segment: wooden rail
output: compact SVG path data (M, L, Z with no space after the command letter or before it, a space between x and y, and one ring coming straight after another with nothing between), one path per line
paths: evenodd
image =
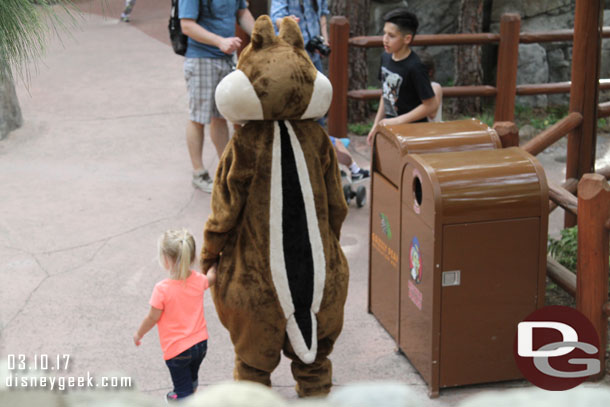
M578 184L578 180L574 179L570 179L568 180L567 180L561 184L561 188L565 189L568 193L573 195L576 193ZM549 213L550 213L556 209L556 208L561 206L560 203L555 202L552 198L553 197L550 197L549 208ZM570 202L574 202L571 199Z
M416 36L413 42L414 46L449 45L472 45L495 44L500 41L500 34L494 33L459 33L457 34L436 34L432 35L420 34ZM567 30L557 30L545 32L525 32L519 34L519 43L525 43L567 42L573 41L574 34L573 30L565 29ZM349 45L364 48L383 47L383 36L357 36L349 38ZM604 27L602 37L605 38L610 38L610 27Z
M578 202L577 198L564 188L553 184L549 183L549 198L558 205L574 214L577 214Z
M523 149L533 155L537 155L545 149L563 137L582 123L583 118L581 114L576 112L573 112L549 128L542 132L523 146Z
M552 257L548 256L547 259L547 272L549 277L564 290L568 293L573 297L577 296L576 295L577 287L577 279L576 274L572 272L558 262Z

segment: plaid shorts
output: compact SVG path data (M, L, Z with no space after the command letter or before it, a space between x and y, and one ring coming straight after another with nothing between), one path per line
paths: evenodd
M217 109L214 96L216 87L221 80L233 70L233 64L231 58L186 58L184 64L184 73L189 95L189 117L191 121L203 124L210 124L212 117L222 117Z

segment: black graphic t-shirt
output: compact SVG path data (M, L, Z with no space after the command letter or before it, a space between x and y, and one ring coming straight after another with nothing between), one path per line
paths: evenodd
M386 118L395 117L409 112L421 104L423 100L434 97L434 95L426 69L415 52L411 51L408 57L399 61L394 61L391 54L384 52L381 57L381 65L379 77L382 84L385 113ZM419 121L427 121L426 116Z

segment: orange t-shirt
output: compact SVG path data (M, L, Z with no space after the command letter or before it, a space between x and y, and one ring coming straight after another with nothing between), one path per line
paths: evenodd
M171 359L196 344L208 338L207 326L204 316L203 299L204 291L210 286L207 277L201 273L191 270L191 275L185 280L164 279L156 284L149 302L152 307L163 310L160 318L157 324L161 346L165 360Z

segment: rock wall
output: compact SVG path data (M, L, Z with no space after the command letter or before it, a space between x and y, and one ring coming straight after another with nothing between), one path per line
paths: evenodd
M490 32L499 32L499 23L501 15L506 12L515 12L521 15L521 32L549 31L564 29L573 29L575 0L548 0L544 1L520 0L484 0L487 10L486 17ZM571 68L572 44L567 42L520 45L517 84L560 82L570 80ZM419 34L456 33L459 0L408 0L408 8L417 14L420 22ZM454 75L454 47L415 47L416 51L426 51L434 57L437 66L435 79L444 85L452 83ZM383 30L382 17L385 12L396 7L404 7L407 1L391 1L371 0L370 35L381 35ZM526 106L545 107L551 105L566 105L569 99L569 95L540 95L534 96L518 97L516 103ZM485 51L484 60L487 83L495 84L495 78L497 55L497 46L490 46ZM369 83L373 86L378 86L378 74L380 49L372 49L368 51L369 73ZM601 78L610 78L610 40L604 40L602 46ZM604 26L610 26L610 11L604 17ZM605 8L610 10L610 2L605 2Z

